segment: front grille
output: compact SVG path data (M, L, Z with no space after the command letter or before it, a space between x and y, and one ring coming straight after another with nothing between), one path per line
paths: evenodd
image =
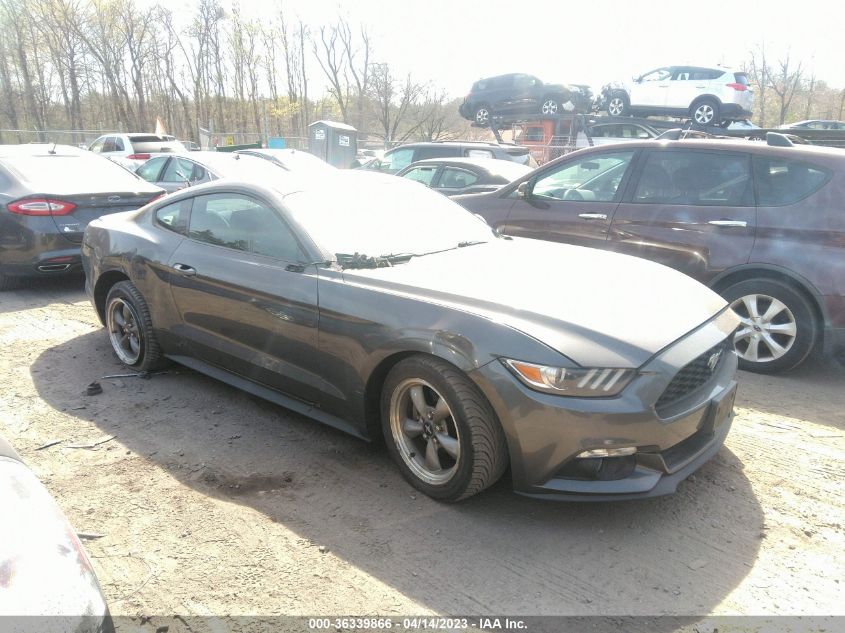
M674 404L704 385L710 380L723 360L725 355L733 349L732 337L728 337L718 344L707 350L682 368L674 377L656 403L655 408L658 414L661 415Z

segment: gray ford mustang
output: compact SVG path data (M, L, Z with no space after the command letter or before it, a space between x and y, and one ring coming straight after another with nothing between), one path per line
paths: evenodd
M415 183L376 174L342 172L313 181L277 170L273 177L249 182L218 181L172 194L137 211L103 217L87 225L82 248L88 291L120 361L142 372L175 361L362 438L384 437L388 450L406 479L430 497L456 502L491 486L509 468L516 492L547 498L591 500L640 498L673 492L678 484L719 450L731 425L737 363L730 336L740 322L719 296L681 273L641 259L591 249L499 236L478 218L442 196Z

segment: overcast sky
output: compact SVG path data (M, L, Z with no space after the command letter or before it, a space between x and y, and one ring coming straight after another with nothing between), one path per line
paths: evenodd
M377 61L388 61L398 72L411 72L417 80L428 81L445 89L453 97L463 97L477 78L509 72L527 72L548 82L583 83L598 87L612 80L627 78L663 65L686 64L740 66L755 46L765 43L767 55L772 63L789 53L831 86L845 87L845 3L840 0L806 0L788 5L772 2L694 2L615 0L569 2L562 0L283 0L240 0L243 13L261 19L283 7L289 13L314 26L333 22L340 13L365 26L371 31ZM313 82L324 83L316 63L309 73Z

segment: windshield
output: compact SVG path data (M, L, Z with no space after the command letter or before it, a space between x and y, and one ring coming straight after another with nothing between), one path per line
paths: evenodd
M309 234L316 243L343 263L355 254L369 258L380 258L395 255L422 255L495 239L496 235L485 222L442 195L413 182L390 178L391 182L382 181L380 176L359 172L351 172L346 175L359 177L341 179L336 187L292 193L285 197L285 204L294 218Z

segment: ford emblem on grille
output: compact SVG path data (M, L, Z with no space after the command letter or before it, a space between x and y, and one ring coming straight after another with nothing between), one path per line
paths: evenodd
M722 351L721 349L711 354L707 361L707 365L711 372L715 370L721 355Z
M108 197L108 201L113 203L118 202L121 200L121 196L117 195L112 195Z

